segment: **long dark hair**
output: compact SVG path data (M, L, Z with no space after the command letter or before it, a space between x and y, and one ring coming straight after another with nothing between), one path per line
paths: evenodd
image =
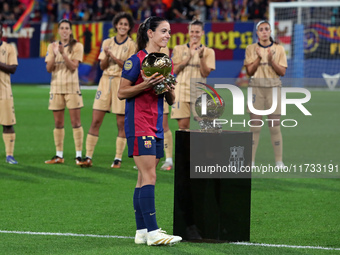
M128 35L130 35L132 30L133 30L134 26L134 21L131 15L127 13L123 12L121 12L114 16L114 17L112 21L112 24L115 32L117 32L116 25L117 27L117 25L121 19L126 18L128 21L130 29L129 28Z
M151 16L142 23L140 25L138 29L137 36L137 52L144 49L146 46L149 40L147 33L147 32L150 28L154 32L161 22L166 21L168 21L164 18L155 16Z
M266 20L261 20L263 21L259 21L256 26L256 31L257 31L259 26L262 24L268 24L270 28L271 28L271 27L270 23ZM272 37L271 35L269 39L272 43L278 44L279 43L275 41Z
M74 33L71 33L69 39L69 44L68 42L69 47L68 48L68 52L71 53L73 48L73 46L78 42L74 39L73 34ZM70 20L66 19L61 19L63 20L60 20L58 24L58 29L62 23L68 23L70 27L71 32L72 30L72 24Z

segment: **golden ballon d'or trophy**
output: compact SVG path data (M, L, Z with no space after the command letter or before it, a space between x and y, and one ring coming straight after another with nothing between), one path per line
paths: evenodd
M154 85L154 90L157 95L161 94L167 91L167 87L176 84L176 82L175 78L171 73L172 68L172 64L171 60L168 55L167 55L163 53L155 53L155 52L147 55L144 59L142 63L142 71L143 69L145 75L148 77L152 76L156 72L164 76L165 80L161 83L160 83L155 86Z

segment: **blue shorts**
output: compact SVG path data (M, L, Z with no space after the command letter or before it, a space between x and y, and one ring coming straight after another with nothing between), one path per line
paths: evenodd
M141 136L139 137L131 137L127 138L128 148L128 156L131 157L136 156L151 155L155 155L157 159L164 157L164 140L162 139L156 138L153 136Z

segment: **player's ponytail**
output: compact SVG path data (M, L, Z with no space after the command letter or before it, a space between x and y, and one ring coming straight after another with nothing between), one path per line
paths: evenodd
M272 43L277 44L279 43L273 39L271 35L270 38L269 38Z
M145 48L148 41L149 40L147 34L147 29L148 31L146 24L145 24L148 19L139 25L139 27L137 33L137 51L143 50Z
M155 16L151 16L142 23L140 25L137 32L137 51L139 51L145 49L149 40L147 32L150 28L153 31L155 31L159 24L163 21L167 21L166 19L159 17Z
M69 53L71 53L75 44L78 42L74 39L73 34L70 34L69 45L68 49Z

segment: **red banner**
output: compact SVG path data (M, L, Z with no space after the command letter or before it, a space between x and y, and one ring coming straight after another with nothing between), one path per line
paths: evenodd
M223 22L219 23L207 23L204 29L205 35L202 39L201 43L215 50L216 60L239 60L244 59L245 49L247 46L253 42L253 33L254 23L252 22L228 23ZM174 24L171 24L171 36L170 40L168 44L170 51L177 45L185 44L189 42L188 25L189 24L178 23ZM136 34L139 25L136 25L132 37L135 41L137 35Z

